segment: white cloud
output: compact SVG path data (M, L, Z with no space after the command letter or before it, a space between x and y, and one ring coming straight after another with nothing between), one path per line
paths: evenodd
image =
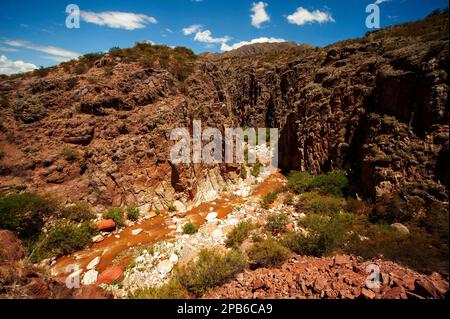
M155 24L158 22L154 17L148 16L144 14L140 14L125 12L108 11L95 13L97 12L80 11L80 15L82 20L88 23L92 23L97 25L120 29L131 30L145 28L148 23Z
M31 63L29 63L19 60L14 61L10 60L5 56L1 54L0 59L0 74L4 74L9 75L17 73L27 72L32 70L37 69L37 66Z
M270 18L265 9L268 5L268 4L261 1L257 3L253 3L252 9L250 10L254 13L251 16L251 23L254 27L259 28L260 28L261 24L265 22L269 22Z
M189 35L194 33L200 30L202 26L198 24L195 24L188 27L182 29L183 34L185 35Z
M309 11L303 7L299 7L293 14L286 16L289 23L298 25L302 25L310 23L315 23L336 22L333 18L330 13L325 12L318 10L313 11Z
M7 40L3 42L10 46L17 47L21 47L45 53L53 57L49 60L57 61L54 59L58 59L59 62L77 58L81 55L76 52L71 51L56 47L52 46L43 46L34 44L26 41L18 40Z
M261 37L259 38L253 39L250 41L244 41L238 42L230 46L225 43L224 42L221 46L221 50L224 51L228 51L236 49L246 45L258 43L273 43L286 42L286 40L280 38L276 38L270 37L272 38L265 37Z
M212 37L212 35L211 31L207 30L203 31L198 31L195 36L194 39L196 41L206 43L225 43L231 39L227 36L220 38L216 38Z
M4 47L0 46L0 51L7 52L17 52L18 50L14 48L12 48Z

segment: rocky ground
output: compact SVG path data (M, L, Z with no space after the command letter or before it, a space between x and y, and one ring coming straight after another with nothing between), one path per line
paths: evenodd
M444 276L437 273L429 275L424 275L403 267L395 263L379 259L364 261L354 256L340 255L319 258L296 255L279 268L263 268L252 271L247 271L239 275L232 281L220 287L213 289L206 294L203 298L260 299L353 299L359 298L370 299L416 299L441 298L448 297L448 274ZM375 265L379 271L379 287L374 288L369 276L373 270Z

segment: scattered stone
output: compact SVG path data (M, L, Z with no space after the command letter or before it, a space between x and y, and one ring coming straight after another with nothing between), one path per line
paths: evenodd
M101 259L100 256L95 257L93 260L92 259L86 267L89 270L93 269L99 264Z
M116 224L112 219L108 219L106 220L102 220L97 223L97 230L99 231L103 231L108 232L112 231L116 228Z
M208 214L205 219L207 220L205 221L211 222L215 221L217 219L218 213L214 212L210 212L212 213L208 213Z
M178 258L179 259L177 254L171 254L170 258L169 256L169 261L173 263L174 264L176 264L178 262Z
M157 269L159 273L164 274L166 274L170 272L173 268L174 264L169 260L163 260L157 265Z
M144 230L139 228L137 229L135 229L131 231L132 235L138 235Z
M100 242L104 240L104 237L100 234L92 237L92 242L96 243Z
M82 284L85 285L92 285L96 283L98 275L98 273L95 269L91 269L85 273L82 280Z
M122 277L123 273L123 269L118 266L114 265L107 268L102 272L100 274L98 277L97 282L99 284L110 284L118 280Z

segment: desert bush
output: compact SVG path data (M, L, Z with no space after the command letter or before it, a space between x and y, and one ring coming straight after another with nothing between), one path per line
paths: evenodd
M88 203L84 202L79 202L62 208L61 209L59 213L59 218L63 218L76 222L88 221L94 219L95 215L91 210Z
M369 214L369 218L371 222L376 223L386 223L390 224L396 222L404 223L408 222L413 218L412 209L408 208L406 203L399 195L395 193L396 194L385 194L378 199L374 206L374 208Z
M197 261L192 261L185 266L180 267L177 272L177 277L182 286L183 286L189 291L197 295L201 295L208 289L223 283L237 274L243 271L247 264L247 259L243 254L235 250L231 250L224 255L221 254L213 250L204 249L199 253Z
M348 244L343 248L347 252L368 259L380 257L382 255L384 259L394 261L421 272L448 271L449 252L447 244L439 240L437 241L432 236L422 229L417 227L410 227L411 235L405 235L399 232L395 229L386 225L369 224L355 233L349 240ZM363 234L370 239L362 240L357 234Z
M234 227L232 231L227 234L227 239L226 237L225 243L227 247L237 247L239 246L249 237L250 233L255 227L251 221L241 221L239 224Z
M90 223L86 222L79 224L64 220L57 222L50 227L47 232L42 234L34 246L30 256L31 260L35 262L50 257L57 257L69 254L81 249L82 249L91 243L91 238L96 232L94 227Z
M270 193L265 196L264 196L263 200L263 204L262 205L264 209L269 209L269 205L273 203L277 199L278 195L280 192L280 190L276 190Z
M301 226L307 229L308 234L292 232L285 235L282 241L284 245L293 251L299 254L308 255L319 257L331 254L344 245L347 234L351 229L356 217L354 214L342 213L331 216L316 214L308 214L306 218L300 222Z
M266 219L265 229L273 234L278 234L284 232L286 228L285 227L289 222L288 214L284 213L280 213L278 214L274 214L270 216Z
M41 67L33 71L34 74L39 77L45 77L49 74L50 70L50 68L44 68L42 65Z
M186 223L183 227L183 233L186 234L193 234L197 232L198 230L198 229L193 223L189 222L190 223Z
M248 254L251 261L258 267L269 267L276 266L284 262L288 258L289 254L289 250L272 238L269 238L264 240L257 242L253 245Z
M127 209L127 218L132 221L135 221L139 219L140 214L139 209L134 207L131 207Z
M316 192L309 192L301 194L300 205L303 209L311 212L318 213L328 213L335 214L339 212L344 209L345 201L343 198L338 197L331 195L322 195Z
M253 165L251 172L252 176L256 177L255 178L259 176L260 172L260 168L263 166L259 161L255 161L257 162Z
M241 164L240 171L240 178L245 179L247 178L247 172L246 168L244 164Z
M154 287L150 287L136 290L128 295L128 299L188 299L189 295L185 288L181 285L177 278L174 275L168 282L161 286L156 288Z
M342 196L345 190L348 185L348 180L344 171L334 171L322 174L319 174L314 176L307 172L293 172L289 175L288 179L287 188L292 191L298 194L304 192L316 190L322 194L327 194L337 196Z
M24 240L26 244L36 239L39 235L44 224L45 217L50 215L58 210L59 206L59 202L54 198L33 193L24 193L22 194L16 194L0 196L0 229L7 229L16 233L20 239Z
M172 203L170 203L167 208L168 208L169 213L170 212L174 212L178 210L177 209L176 206Z
M66 161L72 162L77 160L79 156L79 154L73 149L69 147L65 146L62 151L62 154Z
M124 226L124 219L125 211L123 208L119 207L112 207L107 210L107 211L103 213L103 218L106 219L111 219L119 226Z
M289 195L285 198L284 203L286 205L294 205L294 199L293 195Z

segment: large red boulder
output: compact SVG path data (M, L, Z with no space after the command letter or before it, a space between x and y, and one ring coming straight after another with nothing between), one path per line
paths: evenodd
M14 233L8 230L0 230L0 263L8 261L15 261L19 260L25 256L26 251L21 242L14 234Z
M110 284L114 282L114 281L118 280L122 277L123 273L123 271L121 267L114 265L109 267L99 274L97 281L97 284L103 284L101 283Z
M105 219L107 220L102 220L97 223L97 230L100 231L113 231L116 227L116 223L111 219Z

